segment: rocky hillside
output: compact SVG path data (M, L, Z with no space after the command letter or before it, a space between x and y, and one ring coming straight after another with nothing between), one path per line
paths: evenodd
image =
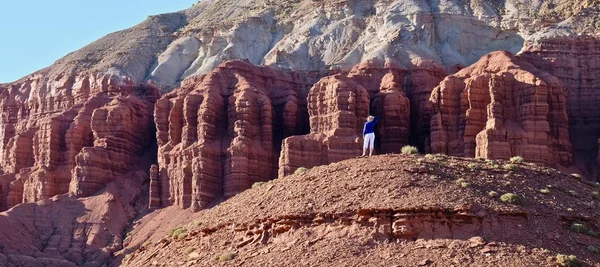
M574 176L561 174L555 170L526 163L456 158L442 155L412 156L385 155L364 159L353 159L315 168L265 183L260 183L213 208L196 213L179 225L174 224L169 232L162 230L148 236L139 251L125 257L124 266L357 266L556 266L558 254L574 254L581 263L592 264L600 262L600 255L592 251L599 243L596 227L600 214L596 208L599 187ZM146 224L132 232L133 236L156 225Z
M206 209L259 183L294 173L298 169L330 164L357 156L360 152L362 123L369 113L380 117L376 142L377 153L396 153L406 144L416 145L420 151L454 156L499 159L521 156L532 162L582 174L585 179L598 180L600 127L598 97L600 62L599 2L595 0L577 1L488 1L286 0L206 0L180 12L154 16L134 27L109 35L59 60L53 65L14 82L0 85L0 207L0 224L16 230L0 232L0 263L9 265L62 264L99 266L136 248L136 243L125 240L135 218L147 218L148 209L178 210L179 214ZM106 202L119 208L100 209ZM71 222L68 228L59 227L66 219Z

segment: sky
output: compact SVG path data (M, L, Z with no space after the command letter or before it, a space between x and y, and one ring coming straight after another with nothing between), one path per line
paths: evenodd
M100 1L78 0L2 0L0 4L0 83L12 82L33 72L53 64L58 59L73 51L77 50L109 33L129 28L145 20L147 16L177 11L190 7L199 0L104 0Z

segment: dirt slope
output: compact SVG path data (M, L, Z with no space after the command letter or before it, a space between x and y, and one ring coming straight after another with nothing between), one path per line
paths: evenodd
M147 223L131 232L131 236L144 232L149 238L140 249L123 260L125 266L333 266L553 266L557 254L572 254L587 264L599 266L600 256L589 251L588 246L600 246L596 233L600 217L597 209L598 187L552 169L525 163L505 166L515 168L511 172L503 168L507 162L472 160L442 156L426 156L381 155L370 158L349 160L311 169L302 174L292 175L256 186L210 209L187 215L187 222L165 234L164 230L150 235L147 230L157 226ZM514 193L521 197L520 204L503 203L499 197L506 193ZM586 234L570 230L575 222L584 225ZM497 192L499 196L490 196L491 191Z

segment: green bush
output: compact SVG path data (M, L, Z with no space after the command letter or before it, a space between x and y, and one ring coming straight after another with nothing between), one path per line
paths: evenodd
M513 164L505 164L504 166L503 164L503 169L504 169L508 171L518 171L519 169L519 167L517 165Z
M179 236L186 233L188 231L184 228L182 227L178 227L169 231L169 235L173 238L179 238Z
M503 202L513 204L520 204L522 200L521 199L517 194L511 193L506 193L501 196L500 199Z
M252 186L252 188L255 188L260 187L260 186L265 184L265 182L255 182Z
M476 170L478 166L476 163L470 163L468 166L468 168L472 170Z
M516 164L524 162L524 158L520 156L517 156L510 158L510 162L514 164Z
M488 159L487 158L486 163L489 165L498 165L497 161L496 160Z
M234 254L230 252L226 252L226 253L220 255L218 258L219 261L228 261L233 259L234 258Z
M571 267L579 266L579 262L576 256L572 255L557 254L559 255L556 256L556 263L560 265L560 266Z
M592 253L599 253L600 251L597 247L591 245L587 247L588 251Z
M570 227L570 230L574 232L581 233L587 233L588 231L587 227L585 225L577 223L573 223Z
M294 175L302 175L308 171L308 169L304 167L300 167L294 171Z
M401 153L405 155L409 155L418 154L418 149L414 146L406 145L401 148Z
M491 191L487 194L491 197L496 197L500 194L499 193L495 191Z

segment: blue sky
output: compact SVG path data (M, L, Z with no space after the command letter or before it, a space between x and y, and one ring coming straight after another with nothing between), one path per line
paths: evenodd
M192 6L198 0L103 0L99 1L79 0L3 0L0 5L0 83L12 82L35 71L50 65L70 52L77 50L109 33L128 28L137 24L145 19L148 15L152 15L182 10Z

